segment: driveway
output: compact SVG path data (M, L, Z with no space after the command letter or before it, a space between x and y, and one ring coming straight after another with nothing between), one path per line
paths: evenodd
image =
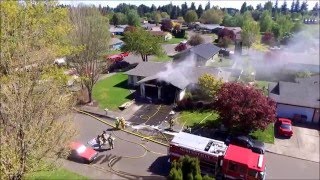
M267 144L267 149L272 152L289 156L308 160L312 161L319 162L319 132L318 130L302 127L293 126L293 130L294 134L290 139L282 138L279 137L275 139L274 145Z

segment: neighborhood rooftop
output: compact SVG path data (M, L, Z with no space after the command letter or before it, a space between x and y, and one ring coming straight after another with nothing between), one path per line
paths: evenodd
M300 78L298 83L287 82L271 83L269 85L269 94L270 98L274 99L276 102L286 104L299 106L303 106L313 108L320 108L320 97L319 93L320 89L319 84L319 75L312 77L312 79L308 81L308 78L304 79Z
M230 72L222 71L222 70L218 68L208 67L186 67L184 70L180 71L174 71L170 73L172 74L168 74L168 78L165 81L180 89L184 89L185 88L191 83L195 83L197 82L199 77L204 74L206 73L211 74L218 77L227 82L231 74ZM146 77L142 79L137 83L141 83L146 82L152 80L162 80L160 79L159 78L158 73L163 72L168 68L165 66L169 66L169 63L163 63L145 62L141 62L143 63L139 63L137 67L133 69L126 72L124 74ZM172 63L172 66L179 66L179 63ZM175 77L173 78L169 78L171 77Z
M192 48L190 48L190 51L206 59L208 59L215 55L216 54L220 51L220 48L216 46L211 43L207 43L205 44L201 44L196 46Z

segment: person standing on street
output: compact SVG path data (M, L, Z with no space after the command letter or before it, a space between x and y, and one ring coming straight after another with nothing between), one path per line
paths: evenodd
M108 138L108 142L110 147L110 149L114 149L114 141L111 135L111 133L110 133Z

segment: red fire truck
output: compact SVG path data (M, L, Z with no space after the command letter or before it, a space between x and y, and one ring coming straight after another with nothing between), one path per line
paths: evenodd
M265 179L265 160L263 154L259 154L255 153L250 149L245 148L233 145L232 144L228 146L223 142L183 132L179 132L173 139L170 144L168 151L170 157L170 161L176 160L180 157L186 155L198 158L200 162L201 170L203 174L207 174L215 176L221 175L226 178L233 179L260 180Z

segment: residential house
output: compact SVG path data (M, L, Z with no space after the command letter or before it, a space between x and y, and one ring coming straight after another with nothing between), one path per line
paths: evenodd
M197 67L191 66L185 67L181 69L177 68L182 64L176 63L150 62L141 62L134 68L124 73L128 75L128 85L137 87L136 96L140 98L146 98L163 101L169 103L175 102L176 100L181 99L181 94L183 95L186 87L190 84L198 82L198 78L206 72L222 79L227 82L231 73L223 71L221 69L209 67Z
M204 33L206 32L207 33L212 33L217 29L221 29L224 27L219 25L220 24L204 24L200 23L196 25L195 26L196 30L201 31Z
M124 42L118 38L111 38L110 45L111 46L109 46L111 50L120 50L121 48L124 44Z
M213 62L217 60L218 59L219 51L222 49L216 46L211 43L205 43L207 44L202 44L198 45L186 50L179 53L175 55L173 60L177 62L182 61L190 57L194 58L196 61L196 66L204 66L209 62ZM193 55L194 57L191 56Z
M171 33L162 31L148 31L154 36L155 36L159 37L165 41L167 41L171 39L172 39L172 37Z
M319 92L320 92L319 80L320 76L316 75L309 78L299 78L295 80L298 82L283 82L281 81L277 83L270 83L268 87L269 93L269 97L276 101L277 105L277 113L278 117L282 117L289 118L295 120L302 120L309 123L314 123L319 124L320 114L320 96Z
M110 25L109 31L114 35L123 35L124 31L124 29L129 25L118 25L116 26Z
M146 23L141 26L146 30L154 30L152 29L158 26L155 24ZM159 30L160 32L160 28L159 26Z

